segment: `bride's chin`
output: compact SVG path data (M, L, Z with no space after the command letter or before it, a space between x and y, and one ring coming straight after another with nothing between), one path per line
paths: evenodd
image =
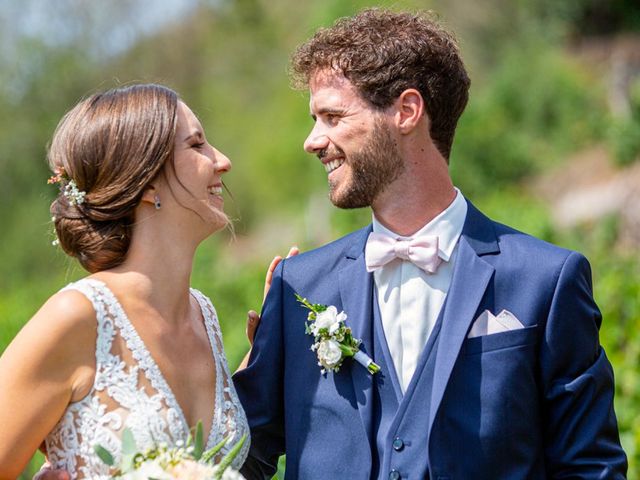
M210 218L207 219L207 223L210 230L210 235L211 235L222 230L231 224L231 221L227 215L222 211L218 210L215 210L211 212Z

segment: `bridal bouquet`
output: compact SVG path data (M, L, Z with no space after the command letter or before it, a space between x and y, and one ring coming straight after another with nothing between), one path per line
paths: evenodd
M323 374L329 371L338 371L344 359L348 357L352 357L372 374L376 373L381 369L370 357L360 350L361 340L354 338L351 329L344 324L347 318L345 311L338 312L336 307L319 304L313 304L296 293L296 300L309 310L305 332L315 338L311 350L316 352L319 365Z
M170 448L165 445L161 445L142 452L137 449L133 435L129 429L123 430L122 445L122 459L113 479L124 480L245 480L242 475L229 467L243 445L246 436L241 437L239 441L218 464L213 464L213 458L224 446L228 439L224 440L209 450L204 451L202 425L199 421L196 430L195 437L190 436L186 443L179 442L175 447ZM96 453L104 463L110 466L115 466L115 460L109 451L100 445L94 447Z

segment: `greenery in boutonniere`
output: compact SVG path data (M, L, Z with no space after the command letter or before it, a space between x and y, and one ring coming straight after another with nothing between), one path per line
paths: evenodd
M310 311L307 318L305 332L315 338L311 350L316 352L318 360L318 365L322 367L321 372L333 371L337 372L346 357L352 357L372 374L376 373L381 369L370 357L360 350L361 340L354 338L351 329L344 324L347 318L345 311L338 312L336 307L319 304L312 304L305 298L296 293L296 299Z

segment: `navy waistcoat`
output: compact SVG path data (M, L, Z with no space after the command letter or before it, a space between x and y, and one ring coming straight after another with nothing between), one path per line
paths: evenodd
M393 362L385 337L376 293L374 288L373 303L373 328L374 360L381 366L381 371L375 375L373 393L373 419L372 478L396 480L405 479L421 479L428 478L428 462L427 433L436 355L443 314L446 307L446 301L442 308L432 332L419 358L414 375L403 396ZM422 415L417 418L405 418L408 410L406 404L418 401ZM411 424L413 428L406 428L407 424Z

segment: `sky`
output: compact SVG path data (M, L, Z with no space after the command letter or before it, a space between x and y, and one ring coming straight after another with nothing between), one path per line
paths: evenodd
M15 41L24 37L41 40L50 45L68 44L77 40L90 25L96 36L100 36L103 53L116 54L126 49L141 35L149 34L168 23L179 20L188 13L197 5L199 0L66 0L4 0L0 5L0 25L3 31L3 50L15 48Z
M124 52L143 36L152 34L159 29L172 23L180 21L201 3L221 4L226 0L0 0L0 94L16 102L23 96L25 86L31 76L37 74L42 57L47 52L39 46L43 44L52 47L70 47L85 50L86 58L101 61Z

